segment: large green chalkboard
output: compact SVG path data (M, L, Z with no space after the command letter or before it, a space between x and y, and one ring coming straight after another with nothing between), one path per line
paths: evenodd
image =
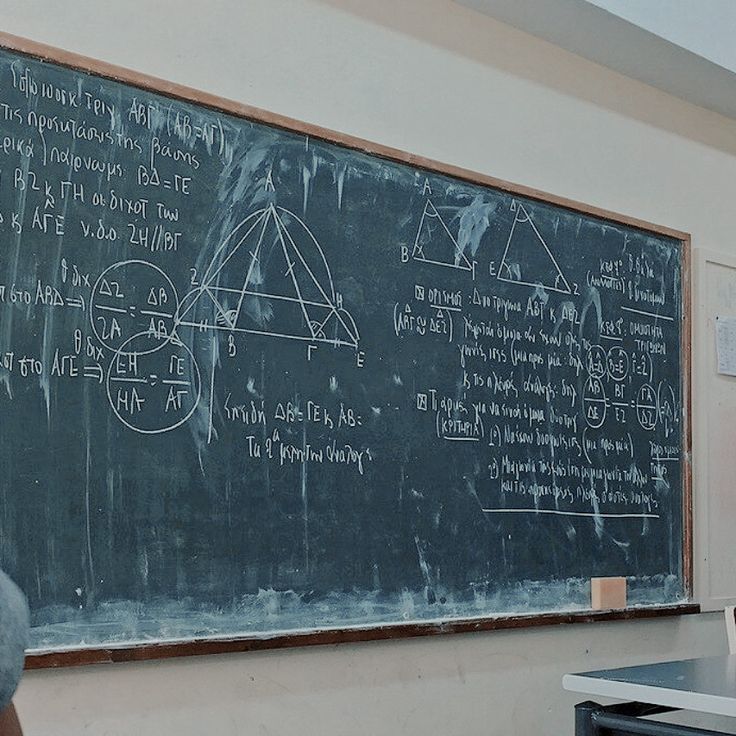
M668 604L687 598L683 540L685 528L683 289L686 243L670 236L320 139L3 49L0 53L0 564L20 583L32 603L34 648L47 649L226 636L262 635L586 608L590 576L626 575L632 604Z

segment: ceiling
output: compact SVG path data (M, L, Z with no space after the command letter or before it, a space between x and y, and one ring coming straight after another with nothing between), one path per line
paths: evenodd
M736 30L736 3L731 0L591 0L454 0L459 3L555 44L574 53L696 104L736 119L736 44L732 43Z

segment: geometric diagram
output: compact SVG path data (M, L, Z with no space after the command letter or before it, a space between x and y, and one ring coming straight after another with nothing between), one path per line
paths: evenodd
M497 278L502 281L536 287L540 286L547 290L570 294L572 290L550 250L524 206L519 202L514 202L515 216L504 253L499 268Z
M143 434L157 434L171 430L186 422L194 411L200 398L201 384L199 368L190 350L174 336L163 342L146 331L128 339L115 353L108 369L106 386L108 398L115 414L130 429Z
M589 348L586 358L586 367L590 376L594 378L601 378L605 375L607 368L607 358L605 350L600 345L592 345Z
M359 333L351 314L342 307L342 296L335 291L332 276L322 248L302 220L288 210L272 205L251 214L237 225L216 251L203 277L181 302L170 278L158 267L146 261L131 259L113 264L100 275L91 291L90 310L91 328L102 345L114 352L106 376L107 397L117 418L130 429L147 435L170 431L190 419L200 400L202 386L199 366L190 349L181 341L177 330L184 325L206 331L252 334L359 348Z
M444 220L433 203L427 198L415 240L412 256L416 261L468 271L473 271L473 267L447 226Z
M615 381L622 381L627 377L629 369L629 359L628 354L622 347L615 346L609 350L607 358L607 366L609 377Z
M290 211L271 205L252 213L237 225L216 251L203 276L191 291L182 299L175 320L175 328L190 326L205 330L217 330L323 343L358 348L359 334L352 316L342 305L342 298L335 291L330 270L321 246L303 221Z
M583 399L584 417L588 426L594 429L600 428L605 421L608 402L606 398L603 384L599 377L591 376L586 381L583 392Z
M637 417L642 428L646 430L653 430L657 422L657 399L656 394L653 388L650 384L646 383L641 386L637 394L636 405Z
M159 338L147 349L154 350L164 344L174 332L174 319L178 306L176 289L166 274L158 267L145 261L128 260L116 263L105 270L96 281L92 290L90 305L90 317L92 329L99 341L108 349L116 351L134 335L145 331Z

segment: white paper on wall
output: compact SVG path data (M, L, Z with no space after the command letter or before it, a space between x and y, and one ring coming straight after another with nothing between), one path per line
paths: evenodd
M715 329L716 335L717 366L718 373L731 376L736 376L736 317L720 315L716 317Z

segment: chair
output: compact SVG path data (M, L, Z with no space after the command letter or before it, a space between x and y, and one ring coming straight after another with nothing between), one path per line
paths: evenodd
M736 606L726 606L724 610L726 626L729 654L736 654Z

